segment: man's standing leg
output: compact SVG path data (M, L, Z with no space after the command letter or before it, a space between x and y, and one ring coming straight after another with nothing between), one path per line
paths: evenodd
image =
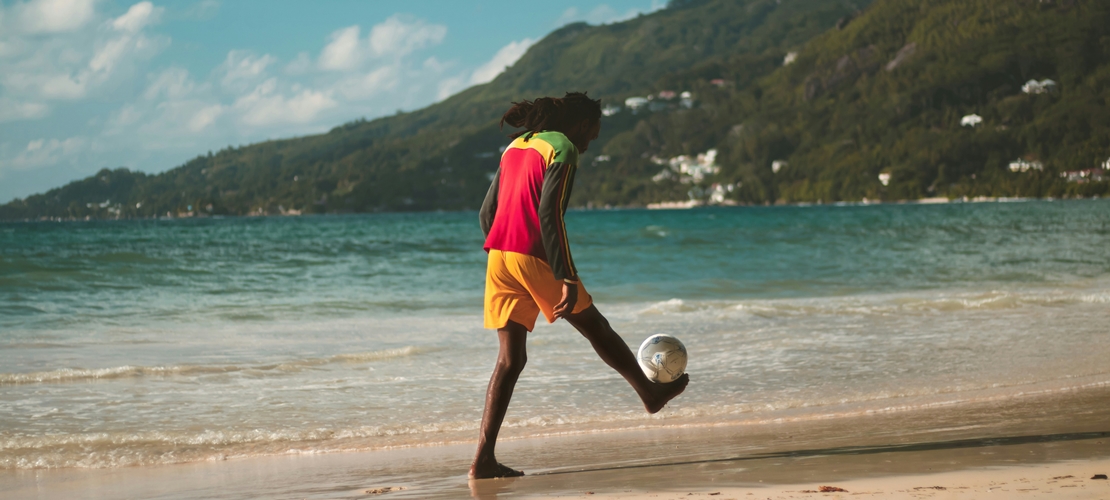
M633 388L639 396L648 412L654 414L661 410L667 402L683 392L689 381L689 377L685 374L670 383L656 383L649 380L643 372L631 350L623 340L611 327L607 319L591 304L587 309L575 314L568 315L566 319L587 339L604 362L619 373Z
M476 456L469 472L469 477L474 479L522 476L523 472L512 469L497 462L495 455L495 447L498 434L506 413L517 380L526 363L526 339L528 331L525 327L510 320L505 327L498 329L498 334L500 345L498 359L488 386L483 417L481 422L480 435Z

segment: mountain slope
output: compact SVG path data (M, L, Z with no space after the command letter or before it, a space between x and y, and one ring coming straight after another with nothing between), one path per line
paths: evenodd
M114 216L106 210L114 207L120 216L150 216L211 206L211 213L273 213L285 208L314 212L477 208L488 184L487 174L496 168L496 158L490 158L505 141L505 134L497 130L496 121L511 101L579 89L610 102L663 89L675 75L697 70L713 78L723 62L739 55L761 63L745 74L747 80L772 72L788 47L802 43L833 26L837 20L857 10L857 5L823 0L794 0L781 5L774 0L676 2L666 9L617 24L594 27L579 23L560 28L536 44L519 61L489 84L477 86L421 110L370 121L353 121L322 135L262 143L201 156L157 176L122 170L101 172L77 183L0 207L0 218ZM635 120L622 119L607 123L597 149L625 128L637 126ZM107 209L98 206L110 199Z
M1109 194L1107 182L1069 183L1060 177L1064 171L1095 168L1110 157L1110 32L1110 3L1094 0L1038 1L984 0L973 2L930 0L916 2L882 0L841 31L830 32L809 42L794 64L780 70L750 91L760 96L757 106L734 108L749 115L740 139L725 146L724 161L763 190L763 200L797 201L879 199L911 199L926 196L1057 196ZM1025 94L1021 88L1030 79L1057 81L1055 90L1042 94ZM1013 172L1007 166L1019 159L1043 164L1043 171ZM975 113L984 119L978 127L961 126L961 117ZM770 172L771 161L787 160L790 166L776 175ZM889 187L879 182L879 173L889 174Z
M1061 173L1097 167L1110 156L1110 6L1100 0L882 0L852 4L822 0L690 1L615 25L572 24L553 32L491 83L470 88L442 102L411 113L345 124L323 135L263 143L196 158L185 165L155 176L116 170L0 207L0 218L115 216L107 211L118 203L118 216L146 216L211 206L211 213L273 213L288 209L317 212L477 208L496 164L498 148L507 141L495 122L511 100L585 89L608 104L665 90L691 91L695 101L688 107L657 98L655 111L623 111L603 118L602 135L583 157L571 203L577 206L631 205L704 196L710 184L735 187L725 195L739 203L760 203L977 196L1085 196L1110 194L1108 181L1068 182ZM700 181L661 174L661 159L704 152L716 148L719 172ZM1029 79L1057 81L1052 92L1026 95L1021 88ZM984 120L977 128L960 126L961 117L975 113ZM1013 173L1008 165L1019 160L1042 169ZM788 52L796 52L792 64L783 65ZM772 162L787 166L774 173Z

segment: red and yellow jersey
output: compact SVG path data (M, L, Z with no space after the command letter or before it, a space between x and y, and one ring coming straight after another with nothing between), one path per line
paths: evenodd
M548 263L557 279L576 278L577 272L572 260L564 220L578 161L578 150L568 138L560 132L545 131L523 135L512 142L502 155L500 166L483 203L480 214L481 227L487 236L484 248L532 255Z

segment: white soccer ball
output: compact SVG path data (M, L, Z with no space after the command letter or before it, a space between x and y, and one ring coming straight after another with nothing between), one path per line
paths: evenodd
M678 378L684 373L687 363L687 353L683 343L673 336L662 334L656 334L646 339L641 345L638 352L639 363L646 376L652 381L662 383L670 382Z

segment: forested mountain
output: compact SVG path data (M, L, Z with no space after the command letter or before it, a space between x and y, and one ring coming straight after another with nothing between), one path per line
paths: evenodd
M651 202L710 196L710 186L718 185L717 200L747 203L979 196L1056 196L1109 194L1110 182L1096 180L1102 169L1068 181L1063 172L1096 168L1110 156L1110 3L1100 0L892 0L686 0L651 14L613 25L570 24L548 35L494 81L468 89L428 108L369 121L355 120L321 135L262 143L205 155L155 176L118 168L0 207L0 218L149 216L192 211L203 214L364 212L390 210L475 209L481 202L507 131L498 131L497 120L513 100L583 90L623 109L603 118L602 135L583 157L571 203L577 206L641 206ZM678 172L665 159L717 150L713 168L693 177ZM1022 92L1025 82L1051 80L1057 84L1041 94ZM653 97L636 111L623 106L627 97ZM961 118L973 114L983 118L977 126L961 126ZM1011 171L1010 164L1019 160L1029 171ZM667 91L691 93L685 101Z

